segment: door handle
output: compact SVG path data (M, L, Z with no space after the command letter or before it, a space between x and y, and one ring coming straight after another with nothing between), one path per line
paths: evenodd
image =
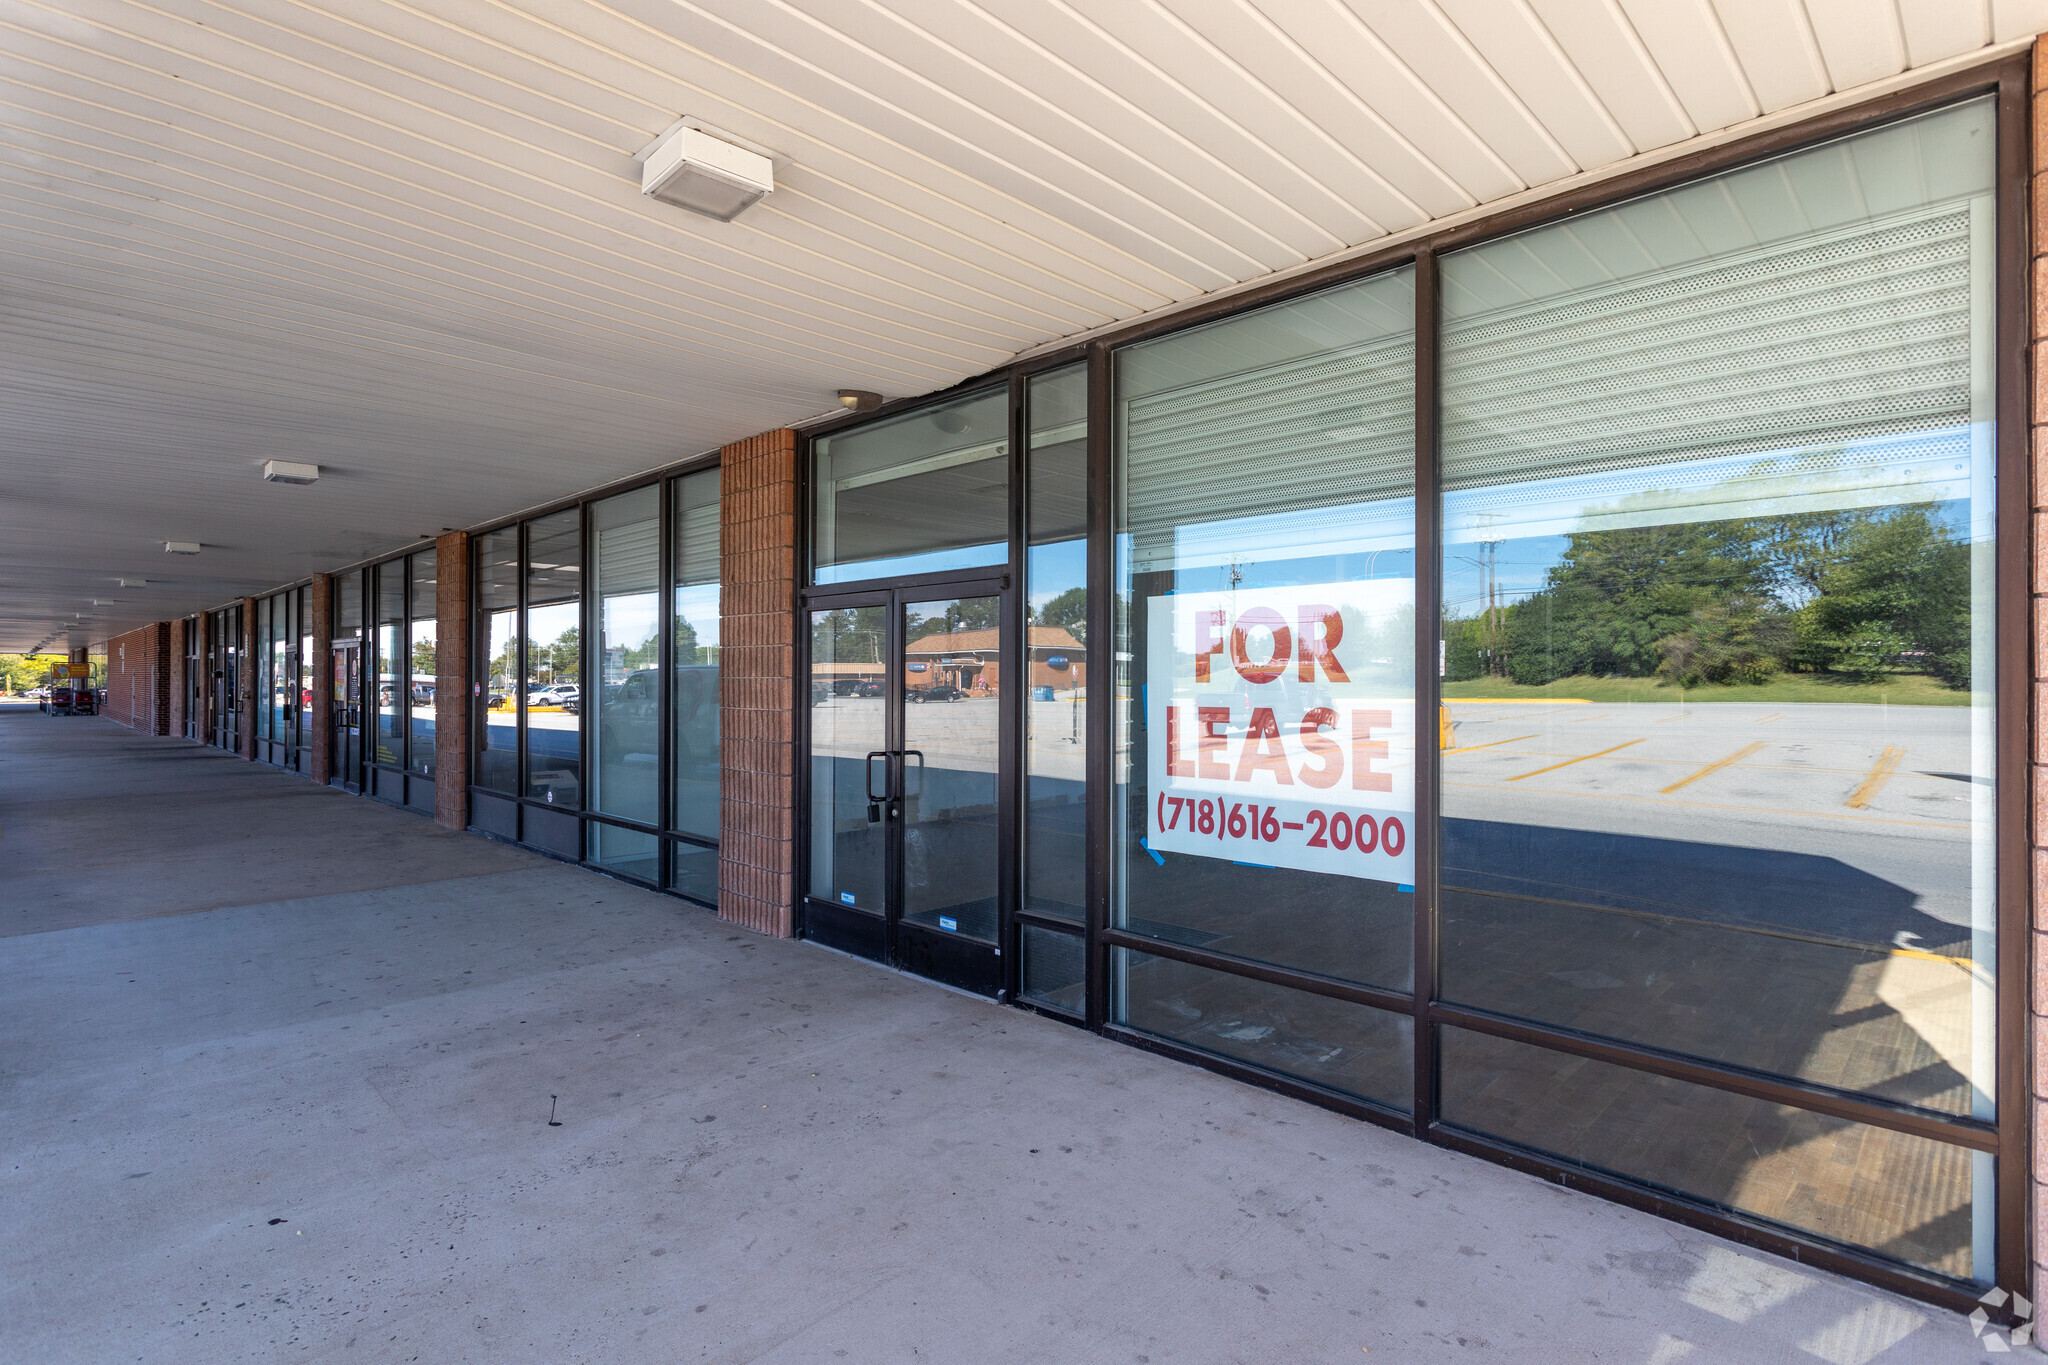
M912 796L918 796L922 794L922 781L925 764L925 757L922 752L914 749L906 749L901 751L901 756L907 760L910 756L915 756L917 763L918 782L916 791L909 790L907 767L905 775L903 796L907 799Z
M886 786L888 770L886 760L889 756L888 751L871 751L865 757L865 778L867 799L872 803L879 802L887 799L887 793L878 794L873 790L874 760L880 758L885 760L883 771Z

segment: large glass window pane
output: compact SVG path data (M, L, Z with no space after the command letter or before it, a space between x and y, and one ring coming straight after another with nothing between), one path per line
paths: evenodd
M652 485L594 503L591 508L592 558L599 646L597 675L598 703L591 709L595 758L590 809L652 824L659 816L659 488ZM651 866L654 845L650 838L644 852Z
M1128 661L1113 702L1118 743L1114 923L1162 940L1398 990L1409 989L1413 943L1414 677L1413 273L1405 269L1128 348L1115 357L1115 433L1119 449L1116 658ZM1145 1005L1141 976L1131 982L1134 1009Z
M280 744L289 743L291 736L292 701L291 690L293 681L292 658L293 650L291 608L293 592L275 594L271 599L270 619L266 649L269 655L267 708L269 712L270 737Z
M1009 414L1008 392L1000 388L817 439L813 444L813 576L817 583L841 583L881 576L1006 563L1008 558Z
M670 858L669 889L712 906L718 905L719 879L719 850L715 847L684 840L669 840Z
M474 780L478 786L512 795L519 791L517 748L520 683L518 603L520 567L517 526L486 533L477 539L477 587L482 659L479 670L483 696Z
M580 510L572 509L528 522L525 694L526 795L546 802L575 809L581 807L581 648L580 633L582 562Z
M1076 366L1033 379L1027 388L1026 525L1027 676L1022 703L1025 709L1026 799L1022 845L1025 909L1079 923L1085 918L1086 742L1084 716L1089 664L1087 649L1087 567L1086 370Z
M1487 1009L1977 1117L1992 1117L1995 999L1993 570L1993 108L1969 103L1443 258L1444 693L1442 982L1447 998Z
M295 742L302 751L311 746L313 718L312 713L313 644L311 587L306 585L298 590L295 606L297 663L294 700ZM301 757L302 768L311 761L309 757Z
M355 570L335 578L333 587L335 622L333 636L336 640L357 638L362 634L364 618L363 613L365 570Z
M1129 1027L1406 1112L1413 1107L1412 1017L1130 950L1114 949L1112 959L1112 1017Z
M887 647L887 608L876 606L810 612L809 718L810 740L809 895L879 915L885 910L885 822L869 795L887 793L889 781L882 752L886 747L883 655Z
M256 625L257 673L255 691L257 701L256 724L258 738L267 740L273 736L273 662L271 652L271 613L273 598L263 597L256 600Z
M904 604L902 625L906 664L902 797L902 918L944 932L994 942L998 917L998 773L1000 702L984 670L1000 659L999 597L969 597Z
M374 567L375 589L377 711L374 762L399 768L405 762L405 725L409 643L406 637L405 622L408 589L405 560L401 558Z
M715 843L719 834L720 762L719 642L720 638L719 538L720 473L714 469L678 478L674 488L673 673L670 692L674 750L672 828ZM707 888L694 878L692 895L715 895L715 874Z
M1548 1153L1560 1160L1665 1187L1716 1205L1870 1250L1961 1279L1989 1280L1993 1264L1993 1165L1988 1154L1471 1032L1448 1028L1440 1031L1443 1121Z
M437 666L436 661L437 599L436 551L428 550L411 556L409 667L410 739L410 772L427 777L434 774L435 756Z

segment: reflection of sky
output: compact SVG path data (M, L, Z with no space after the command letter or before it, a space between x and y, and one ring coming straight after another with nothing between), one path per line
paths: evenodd
M1030 546L1027 560L1028 604L1030 611L1035 614L1054 598L1073 588L1086 586L1086 541L1080 539Z
M951 550L927 552L895 557L819 566L815 569L815 581L820 584L850 583L881 577L913 573L932 573L983 566L998 567L1007 562L1008 548L1003 541Z

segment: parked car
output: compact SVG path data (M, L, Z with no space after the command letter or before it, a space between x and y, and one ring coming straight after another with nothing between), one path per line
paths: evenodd
M48 686L29 689L22 694L24 698L44 701L49 698L51 690Z
M858 697L880 698L886 694L886 685L880 681L866 680L858 683L855 688L853 694Z
M529 690L526 706L530 709L552 705L572 710L572 703L580 703L580 686L573 684L556 684Z
M968 695L961 688L948 684L936 684L930 687L910 690L907 694L907 701L919 703L942 700L956 701Z

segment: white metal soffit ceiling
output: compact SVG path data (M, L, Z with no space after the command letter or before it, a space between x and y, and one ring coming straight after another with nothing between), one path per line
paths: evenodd
M2048 0L623 0L293 2L289 0L0 0L0 649L86 643L580 490L827 409L842 386L904 396L940 388L1044 344L1332 257L1419 226L1965 59L2048 27ZM778 158L776 192L726 225L641 197L634 155L681 115L765 147ZM262 483L266 457L319 463L326 472L309 488ZM164 540L203 542L199 558L166 557Z

